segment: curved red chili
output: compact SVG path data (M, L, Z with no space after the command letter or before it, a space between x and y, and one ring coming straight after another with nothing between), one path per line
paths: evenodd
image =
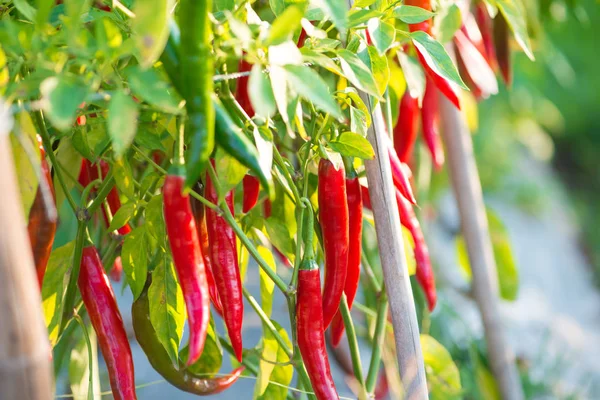
M104 270L98 253L95 247L91 245L83 248L81 266L78 281L82 299L93 327L97 335L100 348L107 366L113 397L118 400L127 400L136 399L133 358L121 315L118 309L114 294Z
M237 84L235 96L236 99L240 105L249 116L253 117L255 113L249 96L248 85L249 80L249 76L242 76L237 80ZM238 68L238 72L246 72L251 71L252 65L242 58L239 62Z
M205 267L209 293L213 306L219 315L223 315L222 305L212 270L213 269L210 254L205 214L205 207L200 201L193 197L190 197L191 205L196 224L197 232ZM196 185L196 188L201 187L201 185Z
M85 158L83 158L81 164L80 170L78 178L78 183L82 185L85 188L91 181L89 174L90 165L91 165L89 161Z
M505 18L500 11L493 20L494 24L493 30L494 34L494 42L498 65L505 84L510 87L512 83L512 72L509 30L508 24Z
M173 257L174 264L182 290L187 310L190 335L189 353L187 364L191 365L201 356L204 346L209 320L209 295L206 274L195 222L188 195L183 193L185 178L177 175L167 175L163 189L164 205L163 209L168 239Z
M260 184L259 179L251 175L246 175L243 180L243 204L242 211L245 213L249 212L257 203L259 197L260 189Z
M114 186L110 191L106 198L109 209L113 217L121 207L121 202L117 188ZM88 173L90 181L99 179L98 169L96 165L88 162ZM99 163L103 179L107 176L110 168L109 164L101 159ZM117 229L118 233L123 236L131 232L131 228L128 223ZM104 207L101 207L106 225L109 226L110 222L106 211Z
M480 31L485 52L486 59L491 68L495 71L497 71L498 66L497 62L493 36L492 20L491 19L484 2L477 2L475 6L475 19Z
M236 239L235 233L225 220L214 211L206 208L205 214L213 272L223 308L223 315L229 337L237 359L241 362L242 358L242 338L243 308L242 287L238 262ZM211 179L207 176L206 180L205 195L208 200L214 203L218 203L218 195ZM233 190L225 195L225 202L233 213Z
M357 292L360 278L360 270L362 239L362 222L363 216L362 211L363 207L361 191L361 187L358 177L355 175L346 179L346 188L349 222L349 247L347 269L347 273L344 290L347 298L348 306L351 309ZM344 326L343 319L339 310L338 310L331 324L332 343L334 347L338 346L344 331Z
M320 224L322 229L325 260L325 272L323 296L323 316L325 330L329 325L338 309L346 281L349 246L349 228L348 207L346 193L345 171L342 164L337 171L331 161L321 158L318 174L318 193L319 215Z
M416 200L414 196L410 182L405 169L409 166L403 166L391 142L387 137L385 138L389 140L388 146L388 150L393 181L396 188L401 192L403 196L413 204L416 204Z
M51 218L43 195L42 188L38 187L35 198L30 210L28 225L28 232L36 270L39 286L42 287L43 280L55 237L57 226L57 219ZM55 194L50 169L45 158L45 152L39 136L38 137L38 142L40 150L41 159L41 179L45 180L39 184L41 185L45 184L50 189L54 201Z
M414 253L416 264L416 278L425 293L430 311L434 309L436 304L437 298L435 283L435 279L430 259L427 245L423 236L419 222L410 203L396 190L396 198L399 210L401 222L410 232L414 242Z
M418 98L411 96L410 91L407 87L400 104L398 120L393 132L394 142L394 147L401 162L408 163L412 161L412 155L418 131L418 119L419 113Z
M431 155L434 166L436 169L440 169L444 163L444 153L440 137L438 131L438 107L437 90L428 76L427 78L426 85L426 89L421 110L423 138Z

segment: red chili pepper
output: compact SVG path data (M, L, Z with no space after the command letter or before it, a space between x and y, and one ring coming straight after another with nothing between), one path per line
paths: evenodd
M47 265L49 259L57 228L57 219L51 218L43 195L42 188L38 187L35 198L29 213L28 232L33 255L39 285L41 289ZM41 185L45 184L50 190L54 199L55 194L51 175L49 167L45 158L45 152L39 136L38 140L41 156L41 179L45 180L39 184Z
M213 272L223 307L223 316L234 352L238 361L242 361L242 338L243 308L242 287L238 262L236 239L235 233L225 220L214 211L210 209L205 209L206 221ZM218 195L211 179L207 176L206 180L205 195L208 200L214 203L218 203ZM233 212L233 190L225 195L225 201L231 212Z
M236 99L247 114L251 117L253 117L255 113L250 99L248 90L248 86L249 76L243 76L238 79L237 84L235 96ZM247 72L252 69L252 65L242 58L239 62L238 72Z
M246 175L243 180L243 189L244 193L243 200L243 207L242 209L244 213L249 212L257 203L259 197L260 189L260 184L259 180L255 177L251 175Z
M425 293L430 311L434 309L436 304L437 298L435 283L435 279L429 255L428 248L422 233L419 222L410 203L404 199L398 190L396 190L396 198L402 223L410 232L414 242L414 253L416 264L416 278L423 289Z
M465 63L462 58L458 53L458 49L455 50L457 55L456 60L458 70L460 75L474 97L478 101L484 98L484 93L481 88L478 87L469 73L468 69L466 68ZM485 99L489 96L486 92Z
M362 221L363 217L362 212L363 207L361 191L361 186L357 177L355 173L353 177L346 178L346 190L348 210L349 232L349 246L347 268L347 274L345 282L344 292L347 298L348 306L351 309L357 292L360 278L360 270L362 239ZM343 319L339 310L338 310L331 324L332 343L334 347L338 346L342 337L344 330L344 326Z
M121 203L118 191L115 185L110 191L106 199L110 211L113 217L121 207ZM91 181L99 179L98 169L96 165L88 162L88 174ZM102 160L100 162L100 167L103 179L107 176L110 168L109 164ZM123 236L131 232L131 228L128 223L116 230L118 233ZM109 226L109 219L106 211L104 207L101 207L106 225Z
M485 99L490 95L498 93L498 85L495 74L484 57L473 43L469 39L462 30L455 32L454 41L457 51L457 58L463 62L464 69L468 72L469 77L472 81L481 90L481 94Z
M417 47L416 50L419 60L425 71L427 76L431 79L442 93L460 110L460 102L456 92L448 80L437 73L429 66L425 58L419 49ZM415 24L409 24L410 32L423 31L432 36L431 25L432 27L431 19ZM432 11L431 3L430 0L406 0L404 4L422 8L428 11Z
M89 161L85 158L83 158L81 164L80 170L78 178L78 183L82 185L85 188L91 181L89 174L89 168L91 168L87 165L91 165Z
M375 389L374 394L375 400L382 400L387 398L389 391L389 386L387 378L385 371L382 371L379 375L377 383Z
M493 70L497 71L498 67L492 31L492 21L486 7L485 2L478 2L475 6L475 18L481 34L483 44L485 51L486 59Z
M444 152L441 144L441 140L438 131L438 107L437 90L429 77L427 77L426 88L421 111L423 138L429 150L435 168L439 170L444 165Z
M401 192L403 196L413 204L416 204L416 200L414 196L410 182L405 170L409 166L403 167L403 166L390 140L386 137L388 144L388 150L393 180L395 187Z
M417 135L418 127L418 118L419 112L418 99L411 96L410 92L407 88L402 98L400 105L398 121L394 129L393 135L394 137L394 147L400 160L405 163L411 162L413 150Z
M91 323L97 335L101 351L107 366L113 396L115 400L136 399L134 370L133 359L128 339L118 307L113 292L103 268L98 253L94 245L84 247L82 256L81 267L78 280L78 284L83 302L88 312Z
M505 84L510 87L512 83L512 70L509 32L509 28L506 20L501 12L499 12L494 19L494 42L498 64Z
M167 234L174 262L186 305L190 330L189 354L187 364L191 365L201 356L204 346L209 320L209 294L206 274L195 222L188 195L183 193L185 179L181 176L175 175L167 175L163 189L164 205L163 211L165 219Z
M122 275L123 269L121 256L118 256L115 260L113 264L112 268L110 272L110 277L113 281L118 282L120 282Z
M318 174L318 193L319 217L323 235L323 243L325 259L325 274L323 296L323 313L325 330L329 325L338 309L346 281L349 246L349 221L346 191L345 172L342 164L337 171L331 161L321 158Z
M312 237L313 226L311 216L309 218L307 239L305 245L305 253L298 272L298 279L296 299L296 321L298 346L315 394L318 400L339 399L331 373L324 333L325 328L323 312L321 306L322 301L320 277L318 266L314 260L313 254Z
M306 32L303 27L301 30L297 43L297 47L300 48L304 47L304 43L307 38L308 37Z
M414 242L414 250L416 265L416 276L418 281L425 293L430 311L434 310L437 299L435 284L435 280L427 246L422 233L419 222L410 203L400 193L396 188L396 199L399 211L401 222L410 232ZM364 186L361 186L362 197L364 206L369 209L372 209L368 188Z
M223 310L221 301L212 270L213 269L211 260L205 214L205 208L203 204L195 198L190 198L192 210L194 214L198 237L200 244L204 262L210 298L213 305L218 314L222 316L223 314ZM199 183L196 188L200 187L202 190L202 187Z

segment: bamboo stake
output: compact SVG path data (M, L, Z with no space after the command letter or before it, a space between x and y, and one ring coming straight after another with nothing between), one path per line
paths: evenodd
M52 398L52 383L50 363L51 354L45 327L42 318L41 302L37 280L35 275L33 259L23 219L23 213L19 195L8 134L10 127L6 118L0 115L0 191L2 198L0 211L0 399L43 400Z
M428 393L415 306L406 259L399 214L395 198L395 191L392 178L386 139L387 131L380 104L373 106L367 93L359 93L362 99L369 109L373 122L367 133L367 137L375 152L375 159L365 161L365 165L374 217L379 250L394 332L397 358L406 399L428 399Z
M448 165L453 189L458 205L462 231L465 238L473 279L472 284L474 296L482 317L490 363L503 399L512 400L519 400L524 398L515 362L515 357L507 342L498 309L498 289L497 274L483 198L481 185L473 152L472 140L463 115L440 93L439 98L440 104L442 133L447 152Z

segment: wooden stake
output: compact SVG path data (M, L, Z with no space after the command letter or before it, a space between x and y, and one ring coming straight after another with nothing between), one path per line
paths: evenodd
M42 316L41 299L28 237L26 232L18 185L16 180L9 138L7 132L11 128L6 126L7 122L0 116L0 172L0 191L2 198L0 205L0 399L39 400L52 400L51 352Z
M506 340L505 333L498 310L498 289L497 274L483 198L481 185L473 152L472 139L463 115L440 93L441 129L447 152L448 166L453 189L458 205L462 230L466 243L473 278L472 283L474 296L482 317L489 358L493 373L496 379L503 399L512 400L521 400L524 396L515 363L515 357Z

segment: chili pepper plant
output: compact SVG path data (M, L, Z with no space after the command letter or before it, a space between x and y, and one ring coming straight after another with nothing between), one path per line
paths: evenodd
M531 55L520 2L478 1L468 4L422 0L398 1L315 2L195 0L55 1L14 1L0 3L0 99L12 125L13 148L39 283L55 374L69 369L69 389L78 399L110 387L98 380L96 340L106 364L112 396L119 399L144 398L146 381L136 376L130 343L136 339L150 364L170 385L201 396L233 389L239 377L255 380L254 398L277 399L303 397L323 399L396 395L399 377L388 319L387 291L395 289L383 283L374 222L364 162L376 156L367 134L373 125L372 107L381 107L386 124L386 148L379 154L389 158L399 211L407 257L397 264L416 276L412 288L422 322L436 309L437 297L434 265L420 221L420 210L427 201L428 165L444 168L444 146L440 138L439 93L457 106L498 92L497 75L510 84L512 38ZM461 397L462 389L458 369L442 345L424 333L422 341L430 394L435 398ZM264 334L258 342L247 339L247 325L258 317ZM133 308L118 306L114 295L125 290L133 296ZM331 370L340 362L348 380L333 381ZM274 320L274 309L286 307L288 319ZM250 291L247 283L259 280L259 290ZM127 337L130 320L135 335ZM221 364L229 357L233 368ZM368 105L358 93L368 94Z

